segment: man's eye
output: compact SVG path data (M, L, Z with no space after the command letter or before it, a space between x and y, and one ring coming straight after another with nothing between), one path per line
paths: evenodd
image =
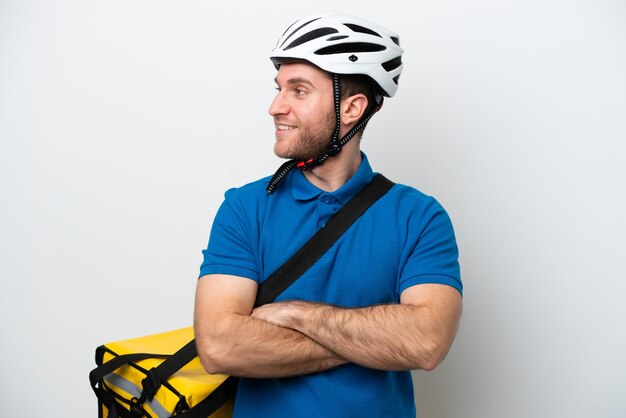
M295 89L295 91L296 95L301 96L305 94L306 92L304 90L300 89Z

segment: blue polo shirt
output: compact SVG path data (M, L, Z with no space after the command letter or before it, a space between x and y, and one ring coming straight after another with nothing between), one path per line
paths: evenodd
M295 299L326 303L344 307L360 307L384 303L398 303L401 293L410 286L427 283L437 283L451 286L462 292L457 247L452 225L446 212L435 199L405 185L397 184L360 217L321 259L276 299ZM216 215L199 275L228 274L251 279L261 283L322 227L335 212L371 180L374 174L366 156L362 154L362 163L353 177L336 192L326 192L312 185L300 171L293 170L273 194L268 195L265 190L270 177L226 192L224 201ZM287 415L291 417L415 417L411 372L379 371L352 364L348 364L323 372L284 379L240 379L234 417L276 417Z

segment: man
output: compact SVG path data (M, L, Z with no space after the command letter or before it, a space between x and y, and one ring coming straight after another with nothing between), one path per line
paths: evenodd
M457 330L462 304L458 254L452 226L444 209L432 198L412 188L396 184L360 218L321 259L272 303L253 309L258 286L302 245L347 201L375 175L359 146L364 126L382 104L382 98L394 96L402 66L398 36L384 28L352 16L327 14L303 18L288 28L279 41L271 58L277 69L277 94L269 109L276 127L274 152L279 156L290 159L274 176L228 191L214 222L201 271L196 294L195 329L199 356L208 373L223 373L241 377L234 410L234 417L415 417L411 369L432 370L445 358Z

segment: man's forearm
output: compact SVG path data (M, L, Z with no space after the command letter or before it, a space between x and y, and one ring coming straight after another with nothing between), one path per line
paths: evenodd
M385 370L430 369L435 363L427 334L416 324L420 315L420 308L407 305L391 304L355 309L343 309L331 306L317 306L310 314L295 316L294 329L298 330L326 347L331 347L341 355L345 355L353 361L364 366Z
M243 377L263 378L292 376L312 373L338 366L347 362L336 354L296 330L283 328L258 319L243 315L231 315L221 319L209 330L195 329L199 355L205 368L211 373L220 373Z
M449 327L440 327L441 323L430 321L431 312L427 308L411 305L399 304L379 305L356 309L345 309L328 305L303 302L287 302L285 303L273 304L255 311L252 315L279 325L300 331L323 346L352 362L368 367L387 370L432 369L441 361L447 352L456 328L449 331Z

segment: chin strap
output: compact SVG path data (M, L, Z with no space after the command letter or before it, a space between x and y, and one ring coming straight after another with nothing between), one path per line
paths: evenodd
M377 95L377 106L373 111L366 115L343 137L339 141L340 115L340 91L339 76L333 73L333 92L336 123L330 145L325 153L305 161L297 160L290 160L281 165L268 184L266 190L268 194L272 194L289 172L296 167L302 171L306 171L323 164L329 158L338 154L346 143L370 120L373 115L381 109L383 102L383 97Z

